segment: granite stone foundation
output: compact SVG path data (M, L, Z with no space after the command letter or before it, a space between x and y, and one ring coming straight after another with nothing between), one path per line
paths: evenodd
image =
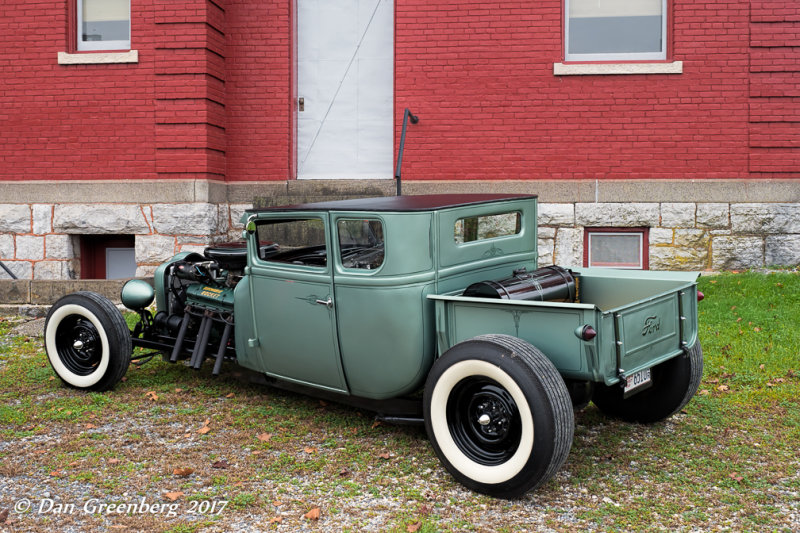
M581 266L584 253L584 228L591 227L647 228L649 232L649 267L655 270L735 270L775 266L796 267L800 264L800 182L738 185L726 182L729 201L722 201L721 184L612 182L579 181L567 186L560 182L504 182L490 183L410 182L403 185L407 194L463 192L502 192L539 194L539 261L541 265ZM86 235L134 235L137 276L150 276L161 262L182 251L201 252L208 244L240 238L242 225L238 222L246 209L256 206L276 205L366 196L383 196L395 193L391 181L291 182L236 185L192 182L183 191L178 184L154 185L152 193L141 187L113 194L85 192L83 201L37 186L3 191L6 202L0 204L0 260L20 279L47 280L80 279L80 239ZM702 198L694 202L681 201L681 197ZM0 269L0 280L9 277ZM657 196L664 201L648 201Z

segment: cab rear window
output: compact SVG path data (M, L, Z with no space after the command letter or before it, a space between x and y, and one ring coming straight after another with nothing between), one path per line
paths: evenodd
M458 219L455 224L454 231L454 238L456 243L460 244L519 234L521 230L521 213L516 211L492 215L469 217Z

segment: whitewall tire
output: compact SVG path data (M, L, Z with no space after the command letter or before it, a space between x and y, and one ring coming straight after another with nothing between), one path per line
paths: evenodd
M427 381L423 400L426 429L436 452L446 469L459 481L471 489L499 497L511 498L519 496L549 480L566 460L574 431L574 421L570 397L561 376L549 360L537 349L526 342L505 335L485 335L460 343L449 350L434 364Z
M90 292L79 292L62 297L51 308L46 319L44 337L47 356L53 370L66 385L76 388L97 391L109 390L123 377L129 365L132 351L130 332L121 314L111 302L101 295Z

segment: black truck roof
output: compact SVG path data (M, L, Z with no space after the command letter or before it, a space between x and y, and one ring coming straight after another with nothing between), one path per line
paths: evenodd
M441 194L439 195L395 196L366 198L299 204L253 209L247 211L254 212L299 211L367 211L390 212L415 211L427 211L485 203L508 200L536 198L536 195L522 194Z

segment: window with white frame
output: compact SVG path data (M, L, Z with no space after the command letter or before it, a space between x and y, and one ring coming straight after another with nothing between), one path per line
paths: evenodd
M81 51L104 50L130 50L130 0L77 0L77 50Z
M614 61L665 60L667 49L667 0L565 0L565 61Z

